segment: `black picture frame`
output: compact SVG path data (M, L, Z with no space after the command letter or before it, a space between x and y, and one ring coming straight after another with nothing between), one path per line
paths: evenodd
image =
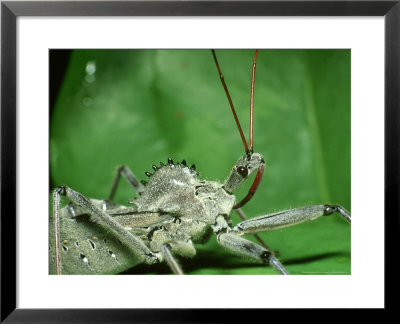
M400 0L387 1L262 1L107 1L2 1L1 6L1 195L1 321L6 323L39 322L59 323L114 322L122 323L129 322L211 322L226 321L230 318L235 318L244 311L238 310L214 310L213 315L197 310L149 310L110 309L96 310L82 309L78 310L66 309L16 309L16 279L16 148L16 44L17 40L16 19L20 16L384 16L385 20L385 199L385 308L390 308L392 303L389 291L397 280L390 272L388 255L397 246L388 242L399 231L399 164L400 148L399 144L400 72ZM252 309L252 318L262 315ZM374 264L372 255L370 263Z

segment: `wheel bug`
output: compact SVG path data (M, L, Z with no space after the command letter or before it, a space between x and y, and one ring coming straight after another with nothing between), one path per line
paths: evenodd
M115 247L111 248L104 252L110 253L109 254L110 258L115 264L122 263L121 256L119 256L119 258L117 263L115 249L123 249L117 245L117 243L120 244L117 241L116 245ZM89 274L92 270L89 268L93 265L87 260L89 260L86 255L82 253L82 255L79 255L81 261L83 265L85 265L88 272ZM91 243L87 238L86 242L89 248L91 248L93 243L94 245L95 243L97 249L100 244L96 244L97 243L98 243L93 237L97 239L96 235L92 235L90 241L91 239ZM71 252L73 248L69 247L66 247L69 249L67 253ZM82 222L81 223L85 221L84 217L78 221ZM236 135L236 140L237 138L237 133ZM121 254L119 252L118 255L119 255ZM66 243L70 243L72 242L68 242ZM166 161L163 162L166 163ZM109 252L111 251L112 253Z

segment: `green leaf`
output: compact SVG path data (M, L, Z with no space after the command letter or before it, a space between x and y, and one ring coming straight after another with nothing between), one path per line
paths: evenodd
M50 144L50 168L52 186L65 184L89 197L100 199L108 197L116 165L126 164L141 179L146 179L143 172L151 170L151 165L166 161L169 156L177 160L185 159L196 166L201 178L223 182L238 158L245 153L210 51L206 50L77 50L72 53L67 72L51 117ZM350 50L261 50L258 55L255 88L254 150L263 155L267 165L262 183L254 197L243 209L249 218L281 210L313 204L336 203L350 209ZM350 226L336 214L310 222L287 228L260 234L271 248L280 252L280 259L291 274L350 274ZM248 137L251 67L254 51L240 50L216 50L218 59L247 139ZM183 268L188 274L276 274L273 269L236 256L221 248L213 237L207 245L197 246L198 254L193 260L181 260ZM115 201L125 204L134 197L133 190L122 180ZM166 267L139 267L132 272L170 273ZM239 201L247 192L250 183L236 193ZM233 223L239 222L237 215L232 213Z

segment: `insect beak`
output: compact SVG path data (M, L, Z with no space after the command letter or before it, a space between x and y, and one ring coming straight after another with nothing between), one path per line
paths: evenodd
M263 163L262 162L259 166L257 173L252 185L249 190L248 194L237 204L233 206L233 209L236 209L241 207L247 203L252 198L256 191L260 183L261 183L262 177L264 173L265 168L265 164Z

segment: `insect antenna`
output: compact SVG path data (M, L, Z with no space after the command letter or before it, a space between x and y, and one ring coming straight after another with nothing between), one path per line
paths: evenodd
M253 153L253 132L254 110L254 95L255 79L256 63L258 54L258 50L256 50L253 58L252 71L251 84L250 107L250 118L249 135L249 139L250 147L248 146L246 141L236 113L228 90L222 73L214 50L212 52L220 77L221 81L227 96L235 120L243 142L248 160L250 161ZM262 179L265 167L265 163L262 158L262 162L259 164L257 173L252 185L249 190L248 194L238 203L232 208L238 209L249 201L254 195Z
M252 69L251 85L250 108L250 135L249 133L250 141L250 152L253 153L253 130L254 108L254 90L255 80L256 62L258 54L258 50L256 50L254 55ZM248 202L252 198L261 182L263 176L264 170L264 165L260 165L255 179L248 193L244 199L234 206L234 210L235 209L239 208Z
M242 141L244 145L246 154L248 154L248 155L252 152L249 148L247 142L245 138L238 118L233 104L232 100L225 82L224 77L221 71L216 55L214 50L211 50L213 55L216 66L218 70L219 76L228 99L233 115L239 131ZM255 72L254 64L253 62L253 68ZM252 140L252 135L251 137L251 142ZM252 151L252 146L251 149Z
M256 62L258 54L258 50L256 50L254 55L252 69L251 87L250 106L250 132L249 136L250 146L250 151L253 152L253 130L254 110L254 90L255 80Z

